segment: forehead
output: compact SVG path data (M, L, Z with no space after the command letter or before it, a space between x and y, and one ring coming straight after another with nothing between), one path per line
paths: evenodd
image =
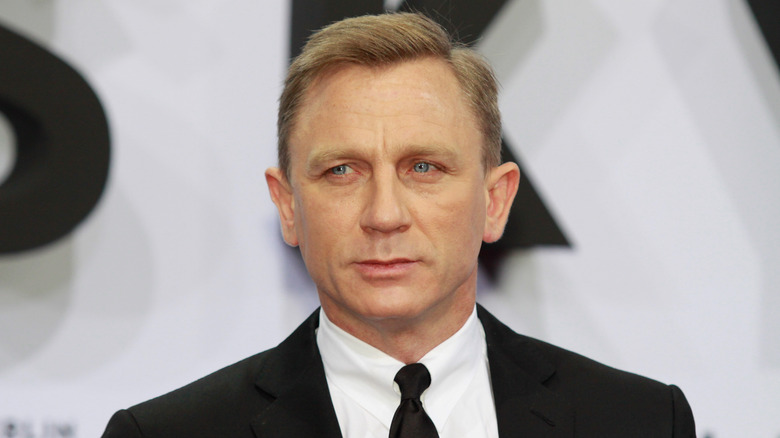
M433 58L423 58L415 60L405 61L382 66L365 66L354 64L346 64L334 67L325 71L314 80L304 96L302 112L315 110L318 104L327 103L332 105L347 104L350 108L365 102L369 99L374 100L378 99L386 103L404 100L418 101L418 103L433 103L437 101L452 104L462 99L462 92L451 68L445 61Z
M444 60L425 58L381 67L370 67L355 65L340 66L325 73L315 80L306 93L290 138L293 155L310 147L351 146L351 142L380 144L425 143L446 143L451 147L457 147L459 143L479 142L479 135L475 119L467 104L461 87L451 68Z

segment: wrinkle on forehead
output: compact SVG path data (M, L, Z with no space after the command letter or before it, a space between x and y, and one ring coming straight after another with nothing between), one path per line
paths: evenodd
M481 136L476 120L465 101L460 86L448 63L437 59L421 59L379 68L351 65L332 70L312 84L307 92L290 139L291 152L307 173L326 161L342 158L361 158L415 154L459 155L456 148L473 146L480 150Z
M423 58L384 66L372 67L350 64L336 67L320 75L311 85L304 96L299 115L300 122L322 110L352 112L358 114L384 115L389 117L400 114L392 114L389 107L372 108L371 103L376 101L390 103L402 98L420 105L428 106L439 113L459 105L467 112L463 115L471 118L471 112L466 104L465 97L451 68L445 61L434 58ZM407 77L394 74L397 70L411 64L419 64L425 72L413 81ZM343 90L351 88L364 88L368 95L355 95L345 96ZM447 101L442 101L441 96L447 96ZM381 113L377 109L386 111Z

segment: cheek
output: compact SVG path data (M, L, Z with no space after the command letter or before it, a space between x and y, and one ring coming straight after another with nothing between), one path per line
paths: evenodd
M483 197L477 195L463 196L463 193L475 193L464 187L464 191L456 191L448 196L441 195L424 203L420 215L421 226L426 227L435 226L435 232L442 236L443 240L449 241L454 244L463 246L467 237L476 242L481 242L483 233L485 214L485 203Z
M482 185L471 184L450 192L449 199L442 197L442 208L456 220L465 223L472 223L484 219L486 212L485 197Z
M312 194L304 199L296 201L296 228L301 240L302 249L308 242L308 246L317 246L330 245L341 238L345 237L354 216L354 208L346 200L322 194Z

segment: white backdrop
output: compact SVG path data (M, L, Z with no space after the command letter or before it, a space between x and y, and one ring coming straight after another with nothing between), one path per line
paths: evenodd
M681 386L692 404L700 437L780 437L780 98L780 78L744 0L517 0L505 6L479 47L494 62L501 81L505 131L546 202L574 245L573 249L537 249L511 253L496 284L481 281L480 301L513 328L622 368ZM69 237L36 251L0 257L0 437L99 436L112 412L175 388L209 372L280 342L318 303L280 239L275 211L265 189L263 170L275 162L275 106L286 64L289 12L288 1L212 0L1 0L0 22L66 59L87 77L106 107L112 134L112 168L107 190L96 211ZM13 161L12 137L0 125L0 163Z

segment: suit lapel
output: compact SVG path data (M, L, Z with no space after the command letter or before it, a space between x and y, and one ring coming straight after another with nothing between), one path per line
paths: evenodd
M318 310L271 353L258 375L256 386L270 402L267 408L260 413L251 424L257 438L276 437L306 437L341 438L337 417L332 404L322 363L314 335L318 322Z
M482 307L478 305L478 315L485 330L488 349L488 357L491 380L496 408L499 433L500 438L532 436L537 437L573 437L574 414L572 408L555 393L549 390L544 384L555 372L555 367L528 339L515 333L496 319Z

